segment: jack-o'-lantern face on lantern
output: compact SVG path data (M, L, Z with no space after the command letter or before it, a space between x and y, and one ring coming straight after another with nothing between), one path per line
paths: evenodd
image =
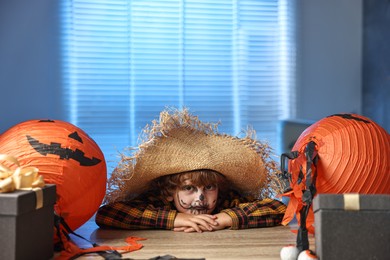
M62 216L70 227L74 230L87 221L96 211L104 198L106 185L106 165L103 153L93 139L81 129L69 123L57 120L31 120L19 124L9 129L0 136L0 153L11 155L17 158L22 166L26 165L38 168L40 174L43 176L46 183L56 184L57 192L57 202L55 206L56 213Z
M94 166L100 163L102 160L95 157L89 158L85 156L85 152L80 149L86 149L82 147L83 141L78 132L76 131L68 135L68 138L75 140L73 147L77 147L78 142L80 145L80 147L73 150L67 147L62 147L61 143L51 141L50 144L43 143L33 137L29 135L25 135L30 145L39 153L44 156L46 156L49 154L58 155L60 159L70 160L72 159L78 162L82 166ZM39 121L42 122L51 122L49 121ZM69 142L73 142L70 139Z

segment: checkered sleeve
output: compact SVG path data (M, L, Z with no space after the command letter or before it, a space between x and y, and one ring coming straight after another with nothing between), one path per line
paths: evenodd
M176 216L176 210L171 209L170 203L165 203L157 198L151 198L149 196L148 200L142 199L120 202L116 202L101 206L96 214L95 220L98 226L104 228L136 229L173 229L174 225L174 220Z
M260 227L268 227L275 226L280 224L283 218L286 208L286 206L281 202L277 200L267 198L262 200L256 200L252 202L241 203L234 207L228 208L221 211L229 215L232 219L232 225L231 229L242 229Z

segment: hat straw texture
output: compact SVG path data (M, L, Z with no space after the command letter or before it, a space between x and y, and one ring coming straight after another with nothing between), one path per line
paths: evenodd
M219 134L217 130L218 124L206 123L200 121L197 116L191 115L187 109L180 110L172 109L161 111L159 121L154 120L151 125L147 125L141 134L141 143L137 149L132 149L132 155L128 156L121 154L121 160L109 179L106 198L106 202L111 202L128 198L146 191L153 180L162 176L196 170L207 169L216 171L225 176L235 189L243 193L263 197L278 193L281 188L278 179L279 171L275 161L271 159L271 149L268 144L259 142L254 137L256 133L252 130L246 131L246 137L240 138L225 134Z

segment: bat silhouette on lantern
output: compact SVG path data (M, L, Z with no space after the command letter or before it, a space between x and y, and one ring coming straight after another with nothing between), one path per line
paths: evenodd
M82 166L93 166L101 162L101 160L95 157L89 158L85 156L85 153L78 149L73 150L69 148L63 148L60 143L51 142L50 144L41 143L36 139L26 134L27 139L30 144L36 151L45 156L48 154L58 155L62 159L68 159L66 160L72 159L78 162ZM82 140L76 132L75 132L67 136L78 141L82 143Z

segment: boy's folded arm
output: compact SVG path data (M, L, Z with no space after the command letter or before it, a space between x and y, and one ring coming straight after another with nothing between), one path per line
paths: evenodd
M104 228L138 229L173 229L174 222L177 212L168 208L162 207L156 207L153 205L143 203L119 202L114 202L100 207L96 215L95 220L98 226Z
M232 224L231 229L240 229L261 227L265 227L276 226L280 224L283 218L286 208L284 204L277 200L271 199L266 199L262 200L257 200L253 202L242 203L235 207L229 208L221 211L229 215L232 219Z

